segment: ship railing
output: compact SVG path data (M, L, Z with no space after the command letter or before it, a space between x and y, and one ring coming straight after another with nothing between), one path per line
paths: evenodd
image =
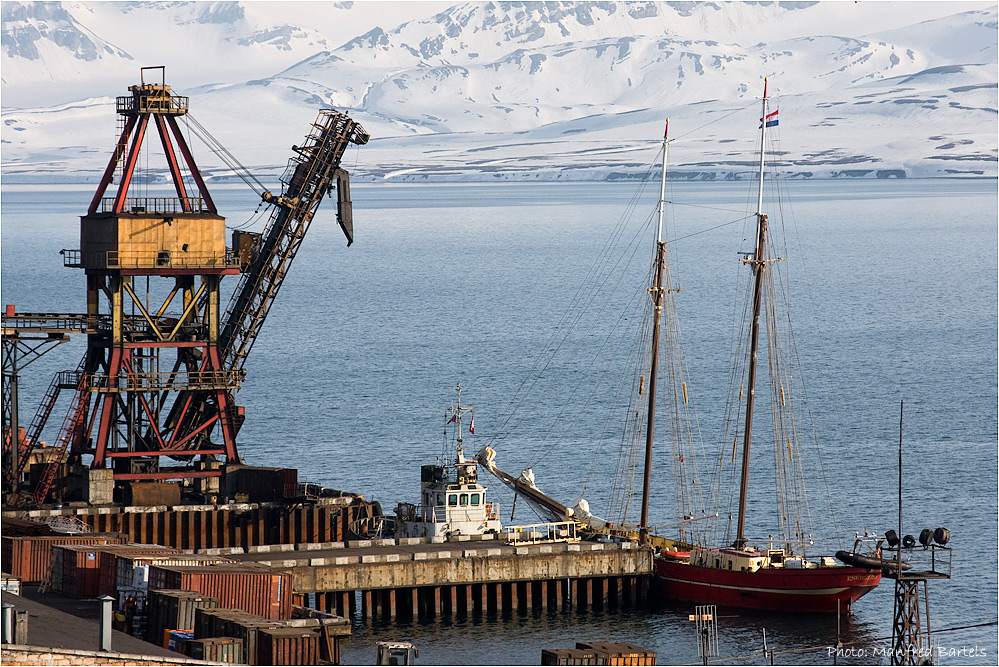
M97 324L97 319L88 315L78 314L34 313L12 313L2 315L2 325L4 335L12 334L17 331L25 332L58 334L63 333L90 333L96 330Z
M421 521L434 523L475 522L485 520L497 520L499 512L499 503L493 502L488 502L483 505L430 506L424 505L417 505L411 515L420 517Z
M201 214L210 212L202 197L126 197L124 203L122 213L136 215L185 214ZM115 198L101 198L99 213L114 213Z
M62 249L64 266L77 268L132 269L240 269L240 258L228 248L223 252L196 252L163 250L159 251L126 251L114 250L90 252L85 253L79 250Z
M101 393L162 391L169 390L237 390L245 377L245 371L220 371L216 370L200 371L188 371L180 370L176 372L137 372L123 373L114 378L106 374L95 374L89 377L91 391Z
M900 544L893 547L884 546L882 554L883 559L889 567L897 561L899 548L901 549L903 565L908 565L910 569L904 569L896 575L892 567L890 577L905 580L950 579L952 572L952 548L933 543L929 545L918 544L912 547L906 547Z
M116 113L120 114L139 113L153 113L158 114L181 115L187 113L189 106L189 98L185 96L172 95L160 86L134 86L132 96L116 96Z
M503 538L509 544L519 545L524 544L534 544L544 542L572 542L579 541L578 528L578 523L574 521L544 523L514 526L507 526L503 528Z

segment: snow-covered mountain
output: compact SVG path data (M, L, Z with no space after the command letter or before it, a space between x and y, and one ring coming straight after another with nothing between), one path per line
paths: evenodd
M191 98L192 113L242 161L264 175L277 173L321 105L348 110L375 138L357 157L357 177L493 179L619 178L641 174L653 158L665 114L677 132L676 170L690 178L736 178L748 170L763 76L779 91L784 158L791 173L804 177L997 176L997 15L996 4L939 2L608 2L328 3L208 2L44 3L3 2L3 175L4 181L97 178L114 143L113 98L138 79L140 65L166 65L167 82ZM202 159L213 177L227 177L207 156Z

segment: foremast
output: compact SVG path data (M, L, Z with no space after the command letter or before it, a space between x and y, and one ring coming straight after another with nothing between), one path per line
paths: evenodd
M639 542L645 546L648 542L648 517L655 415L659 352L659 344L664 292L662 285L664 272L666 267L666 244L662 238L668 145L668 117L664 133L657 233L656 242L656 258L654 284L649 290L654 303L654 314L647 418L646 439L643 478L643 488L640 519Z
M760 151L756 241L754 256L741 260L752 267L754 274L754 284L746 401L746 411L742 457L740 491L737 524L737 534L734 546L741 549L746 547L745 526L748 488L750 453L757 366L757 359L763 282L767 264L766 254L766 242L768 217L762 210L766 131L768 120L769 99L767 95L767 79L765 78L760 125Z
M465 463L462 446L463 444L463 434L462 425L463 417L466 413L471 415L473 412L473 407L468 407L462 406L460 401L461 389L460 383L457 386L457 402L448 407L446 411L447 425L455 424L456 446L456 451L455 466ZM470 432L474 433L474 415L470 424L473 430ZM445 428L445 440L447 437L447 431Z

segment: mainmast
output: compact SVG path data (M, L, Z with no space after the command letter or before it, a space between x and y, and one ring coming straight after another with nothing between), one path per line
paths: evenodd
M656 263L654 286L649 290L654 300L654 316L647 419L646 441L639 539L640 544L645 545L648 541L648 512L651 476L652 452L653 444L660 333L662 308L664 292L662 285L666 259L666 243L662 240L668 143L668 119L667 117L663 145L663 155L656 244Z
M746 401L746 411L737 530L737 535L734 546L738 548L746 547L745 528L745 520L747 501L751 436L754 404L763 279L766 267L765 252L767 217L762 211L763 184L765 157L765 139L768 113L767 79L765 79L764 92L762 101L759 182L756 245L755 252L752 258L743 260L754 268L753 312L750 339L750 348L748 386Z

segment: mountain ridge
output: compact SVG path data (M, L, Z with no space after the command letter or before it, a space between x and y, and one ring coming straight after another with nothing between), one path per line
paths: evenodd
M800 177L996 176L997 7L980 3L859 3L503 2L463 3L433 8L389 28L356 22L360 30L340 43L321 28L372 3L335 3L309 26L276 20L265 3L177 3L152 9L148 3L121 3L119 14L83 3L39 3L39 12L81 24L78 12L91 12L95 39L111 44L101 25L122 35L123 21L158 11L204 60L199 82L189 88L192 110L230 149L269 174L277 173L319 105L349 111L374 137L357 166L357 178L528 180L633 177L639 172L631 146L653 146L667 112L679 127L700 128L705 114L721 119L729 108L751 107L766 74L783 97L782 129L791 130L799 148L789 155L789 170ZM9 82L4 68L4 178L9 182L64 174L92 181L111 149L112 110L98 120L99 101L125 91L108 89L114 77L135 79L140 56L108 49L108 61L89 60L86 80L100 80L107 92L84 103L51 102L18 108L25 82ZM745 118L713 121L691 164L700 178L739 178L742 171L724 156L731 138L753 133ZM18 58L7 47L32 24L43 41L38 15L22 19L4 3L4 61ZM226 71L233 58L246 56L242 71ZM860 17L868 30L841 34ZM293 6L288 14L309 19L308 7ZM209 33L223 44L197 45ZM220 50L228 54L217 63L208 56ZM210 177L229 178L212 164ZM175 81L170 63L166 82Z

